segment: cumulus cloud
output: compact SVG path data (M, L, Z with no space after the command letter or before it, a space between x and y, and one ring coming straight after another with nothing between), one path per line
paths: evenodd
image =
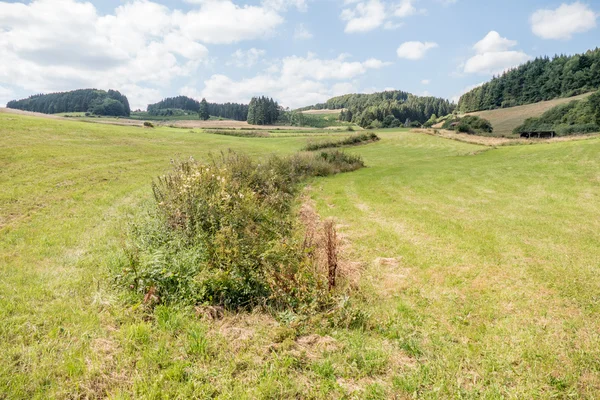
M530 19L531 27L534 34L544 39L570 39L573 34L585 32L590 30L596 27L596 20L600 14L596 13L587 5L580 2L576 2L571 4L564 3L554 10L550 9L540 9L533 13Z
M480 82L480 83L472 85L469 86L464 88L461 92L454 96L450 99L452 102L457 104L461 96L466 93L469 92L474 89L483 85L484 83L485 82Z
M272 67L253 77L236 80L222 74L216 74L204 82L205 88L196 96L209 98L213 101L228 101L247 102L254 96L267 93L277 99L281 104L292 108L324 101L330 97L356 90L353 79L365 74L370 70L376 70L390 64L376 59L370 59L363 61L349 61L346 54L333 59L321 59L310 53L305 57L292 56L282 59L277 66Z
M299 40L305 40L313 38L313 34L303 25L305 24L298 24L295 28L294 35L294 39Z
M423 58L429 50L438 47L438 44L433 42L429 42L409 41L401 44L397 50L398 57L410 60L419 60Z
M253 48L251 48L245 51L241 49L236 50L231 56L231 60L227 62L227 65L233 65L239 67L251 67L255 65L261 58L265 56L266 52L265 50Z
M509 50L517 45L516 41L501 37L499 33L495 31L490 31L483 39L476 43L473 48L477 54L467 60L463 67L464 73L493 74L500 73L528 61L532 57L521 51Z
M284 20L279 12L284 3L302 7L303 1L281 2L257 6L239 6L228 0L201 0L189 1L198 5L188 12L170 9L163 5L147 0L135 0L118 6L112 13L101 15L92 3L72 0L34 0L26 4L0 2L0 59L2 63L0 70L0 83L33 93L89 87L112 88L126 92L134 108L143 108L151 96L159 97L160 90L170 84L174 78L191 76L208 58L207 44L229 44L269 36Z
M8 101L12 100L13 92L11 89L1 86L0 87L0 107L4 107Z
M429 85L431 82L432 81L428 79L425 79L421 80L421 83L424 85Z
M398 29L403 24L397 20L417 14L425 14L427 10L417 9L414 5L415 0L403 0L392 4L378 0L359 1L357 0L346 0L345 4L347 7L343 9L340 16L342 20L346 22L345 33L352 33L367 32L382 27L386 29Z

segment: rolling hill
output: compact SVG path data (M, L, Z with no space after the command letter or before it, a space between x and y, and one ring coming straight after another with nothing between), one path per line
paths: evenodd
M568 98L562 98L514 107L499 109L473 112L462 115L475 115L489 120L494 128L493 136L513 136L513 129L524 123L527 118L535 117L539 117L545 112L556 106L570 102L574 100L579 100L588 97L592 92Z

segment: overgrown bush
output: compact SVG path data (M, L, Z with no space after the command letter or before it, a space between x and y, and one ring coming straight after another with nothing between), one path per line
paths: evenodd
M350 146L363 144L371 142L379 141L381 139L374 133L364 133L351 136L341 140L332 140L316 142L312 142L305 146L304 150L308 151L312 151L329 148L336 148L346 146Z
M143 126L146 127L152 128L154 127L153 123L147 121L143 123Z
M493 133L493 128L490 122L482 117L468 115L461 118L450 118L446 119L442 127L444 129L451 130L455 130L462 133L476 134L477 133Z
M207 133L222 135L228 136L243 137L270 137L270 134L266 131L258 131L254 130L250 131L238 130L225 130L214 129L210 130L207 130Z
M329 300L326 275L319 273L297 225L292 209L301 179L312 176L322 176L358 169L364 165L360 157L337 151L314 153L300 153L287 158L273 157L259 164L245 156L230 152L205 164L192 160L175 164L173 172L157 179L153 185L154 200L145 213L133 223L126 248L128 262L117 276L118 281L142 294L152 293L160 302L196 305L200 304L219 305L231 309L250 308L258 304L295 310L316 309L325 305Z

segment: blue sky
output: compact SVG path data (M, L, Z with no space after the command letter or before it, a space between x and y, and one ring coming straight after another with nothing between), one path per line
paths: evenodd
M128 96L134 108L141 108L162 98L183 94L216 102L232 101L247 102L253 95L272 95L284 106L297 107L312 104L340 94L398 89L421 95L431 95L454 99L467 89L488 80L491 76L536 56L579 53L598 46L600 37L597 22L600 12L600 1L503 0L499 1L452 0L175 0L92 0L35 0L31 1L0 1L0 106L10 99L24 97L36 93L90 87L119 89Z

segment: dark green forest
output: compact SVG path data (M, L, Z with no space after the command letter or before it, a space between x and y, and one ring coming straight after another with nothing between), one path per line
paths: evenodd
M176 96L178 97L167 98L157 103L148 105L147 109L149 114L155 116L169 116L183 114L180 110L199 113L200 109L200 102L186 96ZM248 114L248 105L236 103L226 103L222 104L216 103L208 103L208 112L210 116L242 121L246 121Z
M251 99L248 109L247 122L253 125L272 125L278 121L281 113L282 112L278 103L271 98L263 97L255 97Z
M489 82L465 94L460 98L458 106L460 112L471 112L529 104L561 97L569 97L588 92L600 88L600 49L596 48L585 53L571 56L558 55L551 59L547 57L537 58L494 78Z
M424 123L434 115L444 115L451 114L456 107L446 99L431 97L420 97L401 91L387 91L371 94L351 94L335 97L324 103L298 110L303 111L314 109L344 109L340 115L340 120L355 123L364 128L368 127L379 128L397 127L408 122L415 122Z
M119 92L114 90L80 89L75 91L53 93L49 94L37 94L21 100L16 100L10 101L7 105L8 108L18 109L28 111L50 114L72 112L89 112L96 115L117 116L129 116L131 111L127 97Z

